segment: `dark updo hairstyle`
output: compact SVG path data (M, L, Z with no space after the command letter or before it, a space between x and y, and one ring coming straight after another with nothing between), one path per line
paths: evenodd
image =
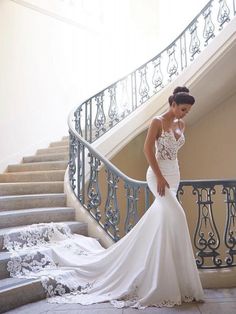
M185 92L179 92L175 94L174 93L172 103L174 102L178 105L183 104L188 104L193 105L195 102L195 100L193 96Z
M182 86L178 86L174 89L173 94L174 95L169 96L168 100L170 105L172 104L173 100L173 96L178 93L182 92L189 93L189 89L186 87L185 86L181 87Z

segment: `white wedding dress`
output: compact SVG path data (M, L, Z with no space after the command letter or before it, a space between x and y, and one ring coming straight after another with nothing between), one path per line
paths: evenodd
M203 291L195 261L185 214L176 197L180 177L176 151L185 143L183 133L177 140L173 131L163 132L156 142L156 156L163 175L170 185L170 189L166 188L164 197L158 196L156 178L150 167L147 172L147 178L148 184L156 199L140 220L127 235L106 250L95 239L79 235L72 235L63 224L42 224L29 227L22 232L21 237L17 239L11 234L5 237L5 247L13 253L11 260L7 265L11 276L40 278L49 296L48 302L90 304L109 301L116 307L133 307L141 309L148 306L167 307L179 305L183 302L203 301Z

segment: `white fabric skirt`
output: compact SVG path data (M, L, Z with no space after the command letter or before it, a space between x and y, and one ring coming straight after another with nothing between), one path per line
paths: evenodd
M156 177L150 167L147 172L147 182L156 199L140 220L127 235L107 249L103 249L97 240L79 235L64 236L55 228L52 239L51 247L41 249L41 255L45 254L49 261L48 266L34 272L22 271L20 275L40 277L46 289L54 297L48 298L49 302L64 303L78 303L86 305L95 303L109 301L116 307L133 307L141 309L148 306L167 307L179 305L183 302L203 301L203 291L195 261L185 214L176 197L176 193L179 182L179 169L177 161L159 161L162 173L170 185L170 189L166 189L165 196L161 198L157 193ZM19 258L14 266L14 258L8 270L14 274L14 267L19 268ZM59 296L54 296L55 292L63 292L65 287L69 287L70 292ZM30 256L27 261L29 264Z

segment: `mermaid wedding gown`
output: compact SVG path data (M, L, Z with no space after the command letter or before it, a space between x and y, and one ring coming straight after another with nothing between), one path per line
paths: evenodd
M72 235L63 224L44 224L28 227L21 235L21 239L16 239L10 233L5 239L5 247L13 252L11 260L7 265L11 276L40 278L49 296L48 302L90 304L109 301L116 307L133 307L141 309L148 306L169 307L179 305L183 302L199 301L203 300L203 292L193 252L186 219L184 211L176 198L176 194L180 178L177 157L177 151L184 143L184 134L176 140L174 132L163 132L156 142L156 155L160 168L170 187L166 189L164 198L157 194L156 178L150 166L147 172L147 179L150 189L156 198L154 202L140 220L127 235L105 250L95 239L79 235Z

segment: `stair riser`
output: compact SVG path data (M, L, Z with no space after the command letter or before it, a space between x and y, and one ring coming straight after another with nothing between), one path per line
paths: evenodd
M3 182L0 186L0 196L3 195L5 196L10 195L38 194L57 193L63 193L64 189L64 183L62 182L53 182L51 183L43 183L19 184L9 183L3 184Z
M67 161L67 163L69 159L69 155L68 153L66 154L58 154L44 155L40 156L42 155L35 156L23 157L23 163L43 162L52 161Z
M69 145L69 141L67 140L62 140L64 141L53 142L48 146L51 147L67 147L68 150Z
M67 153L69 151L69 147L68 146L66 147L55 147L57 148L53 147L51 148L41 149L37 150L36 155L52 154L59 153Z
M0 174L0 183L17 182L41 182L60 181L64 181L64 177L65 171L63 170L58 170L54 172L53 172L33 173L35 172L25 174L23 173L18 173Z
M51 207L65 207L66 205L66 198L64 194L61 195L53 196L48 195L44 197L37 196L31 197L27 196L23 197L20 199L8 199L7 197L4 199L0 199L0 211L6 210L10 210L25 209L30 208Z
M20 213L17 215L10 215L2 216L0 222L0 228L16 227L17 226L28 225L38 223L43 223L58 222L74 220L75 219L75 215L74 211L73 211L66 209L65 210L56 212L49 212L51 211L45 212L35 212L33 213L29 211L29 213Z
M68 162L60 161L62 162L58 162L52 163L54 162L45 163L45 165L42 161L42 163L29 164L25 163L26 164L13 165L9 165L7 169L7 172L15 172L34 171L43 171L62 170L66 170L67 166L68 166Z
M17 286L12 289L8 290L5 291L0 293L0 313L3 313L10 310L26 304L34 302L39 301L46 298L45 290L44 289L40 281L35 281L30 284L26 285Z
M79 224L77 225L69 225L69 227L72 233L84 235L84 236L88 236L88 228L86 224ZM5 251L7 250L5 249L3 249L4 240L4 236L2 235L0 235L0 252ZM14 234L16 238L17 238L20 233L20 230L19 232L15 232Z

